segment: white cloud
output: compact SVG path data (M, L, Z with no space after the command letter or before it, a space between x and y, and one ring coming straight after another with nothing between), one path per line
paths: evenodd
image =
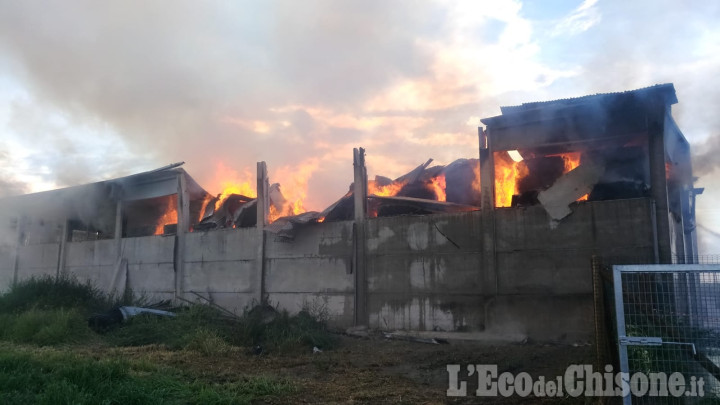
M584 0L580 5L560 21L556 25L553 35L575 35L584 32L597 25L602 19L600 11L597 6L598 0Z

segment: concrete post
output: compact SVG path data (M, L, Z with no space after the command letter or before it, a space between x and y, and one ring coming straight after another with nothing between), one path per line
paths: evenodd
M659 263L664 264L668 264L672 263L671 251L667 184L666 177L666 165L664 138L664 115L666 112L664 107L657 109L655 114L649 117L648 135L649 141L649 158L651 191L651 195L656 205L657 242Z
M354 321L355 325L367 325L369 321L367 302L368 298L367 289L366 258L365 246L366 240L366 229L365 229L367 213L367 174L364 157L366 151L362 148L354 148L353 153L354 179L353 187L354 199L353 252L353 268L355 271L355 293L354 302L355 306L354 317Z
M115 221L114 238L116 255L116 259L119 259L122 255L122 224L123 208L123 204L121 200L116 201L116 212Z
M479 154L481 181L481 207L483 212L492 212L494 208L495 181L494 180L495 175L494 168L494 158L491 147L491 141L489 131L489 129L484 132L482 127L478 127L480 148L479 146Z
M16 230L16 243L11 260L13 267L13 286L17 284L18 280L19 256L19 249L23 244L25 221L25 217L20 215L17 219Z
M483 274L483 292L496 295L499 289L496 264L495 231L495 180L494 159L490 132L489 128L484 131L482 127L478 127L479 143L479 152L481 183L482 240L482 268L480 269Z
M68 238L68 227L69 219L65 218L62 226L60 243L58 255L58 263L56 271L56 278L58 278L64 273L65 267L65 261Z
M189 194L187 188L186 180L184 170L178 173L177 204L177 215L178 221L176 235L176 245L174 261L176 265L175 270L175 298L184 298L184 263L185 257L184 253L185 249L186 236L190 225L189 212Z
M264 162L257 162L257 180L256 189L257 193L256 208L256 227L258 234L259 242L256 257L258 271L257 276L257 284L255 288L257 292L256 299L258 303L262 304L266 303L265 294L265 254L266 237L264 229L269 222L269 186L266 163Z

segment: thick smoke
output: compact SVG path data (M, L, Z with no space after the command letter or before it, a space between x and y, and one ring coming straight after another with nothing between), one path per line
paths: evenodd
M693 145L693 174L699 177L703 177L711 175L716 170L720 167L720 135L708 137L704 142Z
M340 2L330 0L241 2L146 1L142 2L26 1L0 4L0 73L22 87L16 106L9 111L14 140L30 152L23 158L27 167L45 167L41 180L60 186L96 181L185 160L187 169L209 192L220 192L216 169L220 164L242 173L254 170L256 160L267 160L272 181L293 182L279 177L310 173L307 208L321 209L345 192L352 179L352 147L366 147L370 175L398 176L431 156L441 165L461 157L477 157L476 118L499 114L498 105L630 89L665 82L675 82L681 103L675 110L679 124L691 141L705 137L720 123L715 111L720 92L709 86L720 66L716 37L720 6L711 2L587 1L550 8L530 2L461 1L453 2L380 1Z
M16 195L24 194L29 190L26 184L18 180L9 177L5 174L7 169L11 165L9 153L7 151L0 149L0 198Z

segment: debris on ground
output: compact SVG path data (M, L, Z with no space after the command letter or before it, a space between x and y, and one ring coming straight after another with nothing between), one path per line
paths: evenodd
M368 328L366 325L358 325L360 326L355 326L347 328L345 332L345 334L350 336L366 338L369 337L369 333Z
M431 344L450 344L447 340L443 339L435 338L420 337L400 332L394 332L390 333L386 332L382 332L383 338L391 340L400 340L420 343Z
M92 315L88 320L88 326L97 330L103 330L125 322L131 318L143 314L149 314L164 317L176 317L175 313L168 311L151 308L147 308L130 306L118 306L104 313Z

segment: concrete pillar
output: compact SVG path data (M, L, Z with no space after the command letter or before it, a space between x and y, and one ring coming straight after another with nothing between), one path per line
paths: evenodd
M116 203L116 210L115 223L114 236L116 259L119 259L122 255L122 230L123 207L123 203L120 199Z
M180 171L177 176L178 180L177 197L177 229L175 237L176 245L174 261L175 265L175 298L184 299L184 272L185 248L186 236L188 232L190 224L189 213L189 194L187 188L186 179L184 171Z
M483 131L482 127L478 127L479 143L479 152L481 183L482 240L482 267L480 270L483 275L483 293L492 294L497 294L499 288L498 283L495 246L495 196L495 182L494 159L492 146L490 129Z
M483 212L490 212L494 210L494 206L495 200L494 195L495 181L494 158L491 146L490 130L483 131L483 127L478 127L480 148L479 146L479 154L481 181L481 207Z
M365 150L362 148L354 148L353 153L354 179L353 187L354 199L353 249L353 268L355 272L355 295L354 302L355 306L354 317L354 321L355 325L367 325L369 321L367 302L368 298L367 285L366 262L366 238L367 196L367 173L365 165Z
M696 221L694 189L690 148L689 144L684 143L682 148L679 148L678 158L679 160L678 167L681 186L681 201L683 222L684 248L684 253L687 258L686 263L697 263L699 258L697 256L697 239L695 227Z
M655 112L648 117L649 158L651 191L651 196L655 202L656 212L657 240L658 259L660 264L667 264L672 263L672 250L670 240L670 229L667 186L666 175L666 165L664 138L664 116L666 112L664 107L658 107Z
M269 222L269 194L268 196L269 185L267 171L267 167L265 162L257 162L257 180L256 189L257 193L256 208L256 228L259 240L256 254L257 270L257 284L255 287L256 293L255 298L257 302L262 304L266 303L265 290L265 254L266 237L264 229Z
M20 247L23 245L25 222L25 217L20 215L17 219L16 239L16 243L11 260L13 268L13 286L17 284L18 280L18 276L19 265L18 260Z
M56 278L58 278L64 273L65 267L65 262L66 252L68 240L68 229L69 219L65 218L62 226L60 243L58 255L58 262L56 272Z

